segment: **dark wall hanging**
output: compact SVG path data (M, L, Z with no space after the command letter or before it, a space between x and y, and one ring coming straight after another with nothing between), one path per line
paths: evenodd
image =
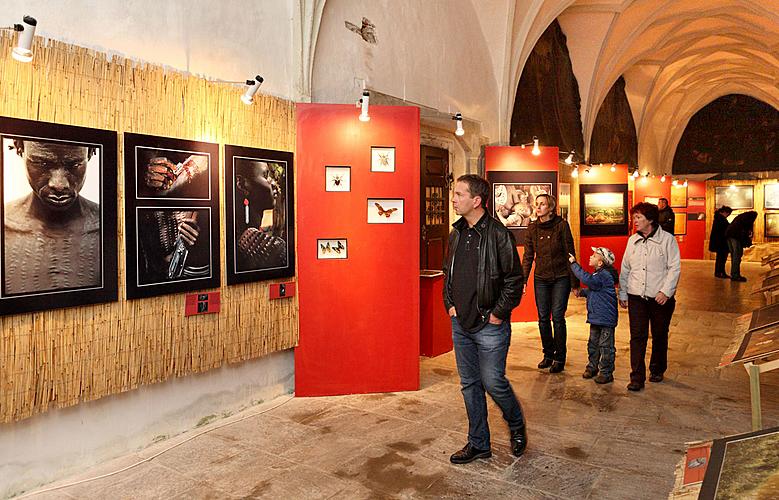
M583 152L583 140L580 110L581 106L578 83L574 75L567 45L566 37L556 19L550 25L539 39L528 58L522 71L515 98L511 122L510 145L519 145L532 142L534 135L539 137L541 144L558 145L561 150Z
M590 143L589 159L591 163L612 163L627 164L631 169L637 166L638 147L636 130L630 106L625 91L625 81L623 77L619 77L610 90L600 107L593 128Z
M126 290L129 299L220 287L219 257L220 226L219 221L219 195L218 182L219 148L217 144L125 133L125 223L126 245Z
M489 171L486 176L490 186L490 199L487 204L488 212L511 230L518 244L523 244L527 226L531 220L535 220L534 204L536 195L547 193L558 198L557 186L558 174L554 171Z
M628 203L628 186L624 184L604 184L602 185L580 185L580 195L581 235L585 236L608 235L627 235L629 226Z
M117 139L116 132L0 117L0 131L2 190L2 251L0 299L0 314L9 314L112 301L117 300L117 202L116 183Z
M766 103L745 95L732 94L718 98L697 112L690 120L680 140L674 156L673 173L718 173L752 171L767 171L776 170L779 163L779 145L776 140L779 135L779 111Z
M293 153L227 145L225 149L226 193L227 285L295 276L294 214L294 176Z

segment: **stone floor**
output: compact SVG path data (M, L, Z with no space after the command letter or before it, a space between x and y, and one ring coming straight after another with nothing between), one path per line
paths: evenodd
M524 407L529 429L529 449L519 460L510 455L507 444L508 433L497 409L490 403L494 457L462 466L451 465L447 457L466 443L467 424L452 353L421 361L421 389L415 392L316 398L282 398L96 467L57 483L63 485L117 471L142 461L139 465L106 477L33 495L37 498L482 498L534 499L539 498L666 499L686 441L709 439L750 430L749 390L747 373L740 367L716 368L728 342L734 317L761 305L761 299L749 291L763 270L756 264L745 264L746 285L713 279L713 262L685 261L672 325L666 381L634 394L626 391L629 370L627 315L622 311L617 332L617 366L615 383L602 387L580 377L586 361L586 333L584 300L572 298L569 313L569 363L564 373L552 375L534 368L541 357L536 325L528 323L515 323L507 373ZM779 373L763 375L763 411L766 426L779 425Z

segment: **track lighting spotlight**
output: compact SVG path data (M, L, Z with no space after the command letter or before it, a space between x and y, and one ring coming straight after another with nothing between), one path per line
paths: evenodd
M579 171L578 164L573 170L571 173L572 178L578 178L579 174Z
M616 163L612 163L611 168L610 166L610 171L612 172L616 172Z
M591 168L593 167L589 166L591 167L587 167L584 172L586 174L584 175L589 175L591 172Z
M532 153L535 157L536 156L540 155L541 152L539 146L539 140L536 135L533 138L533 146Z
M664 183L666 180L666 175L665 173L661 176L660 181L662 183Z
M253 102L253 98L259 89L262 84L264 80L260 75L256 75L253 79L246 80L246 84L248 87L244 93L241 97L241 101L245 104L250 106Z
M24 15L21 25L18 23L8 27L0 28L0 29L11 30L19 32L17 44L12 50L12 57L18 61L23 62L29 62L33 59L32 45L37 24L36 19L28 15Z
M686 187L684 188L688 187L688 181L685 179L683 183L683 187Z
M632 176L634 179L639 177L639 173L638 168L636 168L633 173Z
M357 103L357 107L361 107L361 112L359 116L359 120L363 122L367 122L371 120L368 112L369 108L369 104L370 94L368 90L363 90L362 96Z
M463 136L464 135L463 120L462 114L458 112L454 115L452 119L456 121L456 126L455 135L459 136Z
M566 164L570 165L573 163L574 155L575 151L573 149L569 154L564 161Z

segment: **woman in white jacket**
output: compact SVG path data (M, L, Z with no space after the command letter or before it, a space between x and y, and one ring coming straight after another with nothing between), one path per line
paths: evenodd
M668 333L671 320L675 307L675 293L680 275L680 253L675 237L660 228L658 222L659 213L657 205L641 202L632 207L630 213L637 232L629 238L621 265L619 298L620 306L628 308L630 328L630 347L631 367L630 382L626 388L631 391L639 391L644 388L646 376L645 356L650 327L652 335L652 351L649 366L649 382L661 382L667 367Z

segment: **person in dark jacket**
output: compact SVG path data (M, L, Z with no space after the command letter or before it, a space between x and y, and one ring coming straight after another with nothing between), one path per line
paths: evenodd
M729 250L726 236L726 232L730 224L727 219L732 214L732 209L727 206L723 206L719 209L715 213L710 236L709 251L716 253L715 268L715 277L720 278L731 278L726 272L725 267Z
M744 282L748 280L741 275L740 268L741 261L743 254L743 249L752 246L752 239L754 223L758 213L754 211L747 211L736 216L733 221L727 228L725 233L729 250L731 255L731 281Z
M448 243L448 252L443 268L445 277L443 296L445 306L451 318L455 356L469 422L468 444L449 458L452 463L463 464L491 456L491 448L485 389L500 408L509 427L511 452L517 457L523 455L527 442L525 423L521 407L505 374L507 356L511 335L510 313L520 302L523 290L524 278L515 240L508 229L486 212L485 206L489 196L489 185L485 179L475 175L464 175L457 179L452 200L455 212L462 217L453 224Z
M675 217L674 211L670 207L666 198L659 198L658 205L659 212L658 223L662 229L672 235L674 235Z
M592 378L598 385L613 382L613 376L615 360L615 331L618 321L618 302L615 286L618 281L618 274L614 267L615 257L612 251L604 247L592 247L593 253L588 263L596 270L591 274L586 272L576 261L575 256L569 254L569 261L573 272L587 288L583 288L580 292L580 296L586 297L587 311L587 321L590 325L590 334L588 344L588 364L582 376L586 379Z
M576 253L569 224L556 213L556 199L550 194L539 194L535 201L535 210L538 220L529 224L525 238L524 262L523 264L524 276L529 276L535 261L534 287L540 335L542 340L543 358L538 365L539 369L550 368L550 373L558 373L564 370L566 359L567 328L565 318L571 288L578 294L579 282L571 271L567 261L568 255Z

